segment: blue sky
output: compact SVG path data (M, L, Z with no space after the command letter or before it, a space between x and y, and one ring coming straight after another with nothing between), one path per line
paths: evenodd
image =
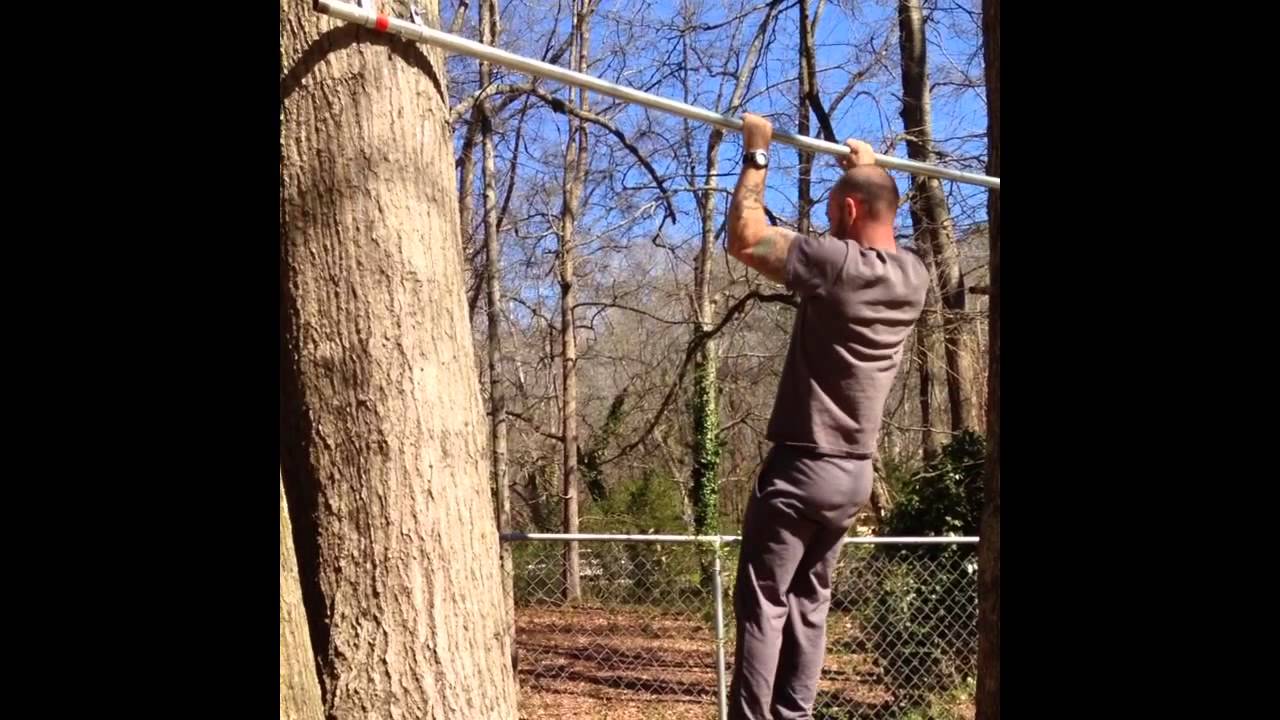
M881 151L906 158L905 142L887 150L884 142L901 131L900 86L895 2L825 2L815 41L822 98L828 106L850 77L871 55L868 44L885 47L881 62L892 72L878 72L856 88L831 116L838 138L861 137ZM689 6L698 23L720 24L751 4L722 0L605 0L592 25L592 73L625 85L642 86L659 77L661 60L679 60L680 45L670 40L677 34L661 27ZM620 230L613 229L632 212L611 200L642 204L657 193L609 193L606 184L645 185L652 181L606 132L592 128L594 166L604 174L588 189L595 192L584 218L588 232L611 228L611 233L629 235L628 243L653 234L662 218L660 211L640 216ZM773 116L778 130L795 131L796 24L799 15L793 0L784 0L764 57L753 78L746 110ZM942 0L927 5L931 82L983 77L976 0ZM935 90L932 106L935 137L943 151L972 158L963 168L981 172L985 149L986 114L982 90L943 85ZM506 50L537 57L550 39L564 38L569 30L568 0L511 0L503 4L503 30L498 44ZM649 157L664 175L679 171L669 148L679 137L683 120L637 106L617 107L611 98L591 95L592 109L602 109ZM566 131L566 119L540 108L526 120L524 147L519 157L522 185L543 186L554 195L560 180L557 166ZM766 202L775 213L789 220L794 216L796 151L775 143ZM967 224L985 220L986 189L944 181L953 213L962 231ZM675 198L680 220L663 228L668 242L694 247L699 231L693 194L679 191ZM695 94L689 102L709 108L715 103L718 82L710 72L723 62L698 63L695 57L687 66ZM741 157L740 135L728 132L720 151L720 186L732 189ZM812 195L821 198L837 172L832 156L816 156ZM713 55L723 52L734 24L704 36L689 52ZM649 90L655 94L681 100L683 88L677 71ZM465 86L467 71L474 77L475 61L455 57L449 65ZM510 159L513 120L499 140L499 158ZM693 124L695 155L704 147L709 128ZM740 34L749 36L759 23L760 11L742 20ZM826 229L824 206L819 201L811 216L815 229ZM620 20L635 23L641 18L659 24L618 30ZM523 76L503 69L497 81L523 81ZM545 87L559 97L567 97L564 87L550 82ZM638 136L636 128L656 124L656 133ZM910 220L904 208L899 220L903 232L910 229ZM555 249L554 236L541 240L545 252ZM729 197L722 194L717 214L721 220ZM671 178L669 186L688 186L683 179ZM473 19L462 34L475 37ZM909 176L895 172L904 190ZM811 121L811 134L819 134L816 118ZM444 17L452 16L452 7L445 5Z

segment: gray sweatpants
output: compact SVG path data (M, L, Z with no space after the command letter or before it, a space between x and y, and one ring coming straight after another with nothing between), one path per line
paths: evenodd
M826 620L831 598L830 576L840 552L840 543L857 512L870 498L873 474L872 460L817 455L798 448L775 445L763 467L745 512L734 601L737 625L737 641L729 699L729 720L798 720L810 718L825 653Z

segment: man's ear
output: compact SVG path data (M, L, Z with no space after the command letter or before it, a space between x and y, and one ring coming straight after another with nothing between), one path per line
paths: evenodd
M842 200L841 207L842 213L847 219L847 224L851 227L858 214L857 204L852 196L845 196Z

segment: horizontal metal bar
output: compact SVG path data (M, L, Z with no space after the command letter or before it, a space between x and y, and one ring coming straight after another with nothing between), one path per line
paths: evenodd
M525 542L529 541L560 542L578 541L585 542L691 543L704 543L713 544L717 542L725 544L737 543L741 541L741 536L714 536L639 534L603 534L581 533L572 534L507 532L499 534L502 542ZM977 544L980 538L973 536L905 537L845 537L843 544L876 545L928 545Z
M975 536L896 537L890 536L882 537L873 536L869 537L845 537L842 544L873 545L940 545L963 544L978 544L979 538Z
M723 541L723 537L711 536L640 534L602 534L580 533L572 534L508 532L501 534L501 540L505 542L530 541L576 541L674 543L714 543L718 540Z
M612 97L713 125L727 130L740 131L743 123L741 119L609 82L596 77L511 53L449 33L369 11L354 5L336 0L314 0L314 7L318 12L365 27L394 34L525 73L588 89ZM876 164L882 167L996 189L1000 187L1000 179L876 153ZM809 151L840 156L850 154L848 146L784 132L774 132L773 140Z

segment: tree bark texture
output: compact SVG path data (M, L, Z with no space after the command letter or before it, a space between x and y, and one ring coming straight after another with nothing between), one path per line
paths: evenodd
M324 711L309 634L305 609L303 604L291 526L283 484L281 479L280 499L280 720L324 720Z
M282 98L281 177L281 452L302 588L327 716L334 719L514 718L516 698L504 612L497 533L493 523L476 520L493 516L486 426L463 287L458 208L442 56L438 51L321 16L306 1L288 0L281 5ZM409 16L406 2L383 2L379 9L394 16ZM437 5L418 4L429 25L439 25Z

